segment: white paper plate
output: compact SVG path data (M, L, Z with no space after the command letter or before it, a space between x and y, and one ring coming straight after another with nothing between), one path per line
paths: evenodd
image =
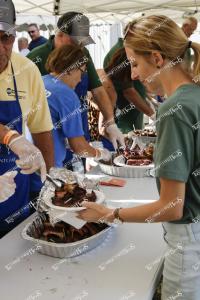
M113 161L117 166L131 168L137 168L141 169L142 168L147 169L147 167L150 168L154 167L154 164L152 163L147 165L137 166L133 165L129 165L125 164L125 157L124 159L123 155L119 155L121 156L117 156L116 159L115 157Z
M65 207L57 206L52 203L52 199L50 198L45 198L44 202L45 202L46 205L52 209L56 209L54 210L61 212L59 211L68 212L77 212L85 209L85 207ZM95 203L101 204L105 199L104 193L100 191L94 190L94 194L95 193L97 198L95 202ZM92 192L92 190L88 190L87 188L87 192L90 193Z
M76 217L78 212L83 210L87 208L83 207L68 207L70 208L57 206L53 204L52 205L52 200L50 198L46 198L44 201L46 205L48 208L48 213L52 222L55 223L59 221L63 221L73 226L78 229L82 228L86 223L87 222L80 219ZM97 191L95 189L94 193L95 192L97 198L95 202L96 203L100 204L101 203L105 200L105 197L103 192ZM87 188L87 192L91 192L93 190L88 190Z

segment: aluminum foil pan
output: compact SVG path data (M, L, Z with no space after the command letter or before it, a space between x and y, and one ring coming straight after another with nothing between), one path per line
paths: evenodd
M137 166L135 168L134 166L130 168L130 166L123 166L123 167L111 165L104 164L103 162L99 162L99 166L102 172L109 175L118 177L133 178L140 178L152 176L151 170L154 168L154 165L146 166L146 168L143 167L141 168Z
M110 233L112 227L109 227L94 235L88 238L72 243L57 243L49 242L32 237L34 234L35 228L43 230L43 221L46 217L44 215L40 215L35 218L32 223L28 223L25 227L22 232L22 237L25 239L37 244L38 246L38 252L42 254L54 257L61 258L66 258L78 256L93 249L102 243Z

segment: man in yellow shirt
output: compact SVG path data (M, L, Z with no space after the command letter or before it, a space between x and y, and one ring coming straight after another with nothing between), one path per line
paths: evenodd
M15 38L15 9L11 0L0 0L1 13L0 18L0 83L1 87L0 92L0 176L9 171L15 170L19 171L14 180L16 185L16 189L12 187L14 194L7 199L0 203L0 237L17 225L22 220L29 215L29 211L30 175L39 169L41 173L42 180L45 180L46 170L53 166L53 142L51 132L53 127L42 80L39 72L36 66L28 59L18 54L12 52L13 45ZM32 135L33 140L36 146L27 141L23 136L25 127L26 123ZM10 216L19 211L18 217L11 224L7 221Z

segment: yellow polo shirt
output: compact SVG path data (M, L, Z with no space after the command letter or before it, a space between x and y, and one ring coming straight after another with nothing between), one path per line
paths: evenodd
M53 126L47 100L46 98L44 85L39 71L35 64L29 59L18 54L13 52L9 63L6 69L0 75L0 101L10 101L16 99L12 72L11 65L11 61L13 67L15 76L19 99L20 107L21 105L22 114L14 119L9 121L6 125L12 128L14 124L20 120L23 120L23 134L25 129L25 123L26 123L31 133L39 133L52 130Z

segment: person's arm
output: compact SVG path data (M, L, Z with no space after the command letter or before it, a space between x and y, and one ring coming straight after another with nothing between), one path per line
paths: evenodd
M98 75L101 80L103 86L108 95L110 100L113 108L113 112L116 105L117 98L117 94L115 90L115 88L111 80L107 75L105 71L102 69L98 69L97 72ZM108 138L109 138L108 134L106 133L105 128L103 125L105 122L105 120L101 112L99 114L98 129L100 134Z
M47 173L48 172L50 168L54 166L54 150L52 133L50 130L49 132L45 132L34 134L32 134L32 137L35 145L41 152L45 161L47 169Z
M93 100L98 106L98 107L102 114L105 122L112 120L114 120L114 117L113 106L109 97L103 86L101 86L91 90L93 96Z
M111 79L107 76L106 72L102 69L97 69L97 73L99 77L102 81L101 82L104 88L108 95L110 100L111 100L111 103L113 107L113 110L116 104L117 98L117 94L113 83Z
M95 157L96 155L96 150L92 147L89 144L86 140L84 136L80 136L78 137L68 138L68 140L70 147L73 151L76 154L82 157Z
M97 149L92 147L86 140L84 136L80 136L78 137L68 138L68 140L70 147L73 151L73 152L81 157L87 158L88 157L92 157L98 160L103 159L101 160L109 161L111 158L111 153L106 149Z
M0 124L0 143L3 144L3 140L5 136L10 130L11 129L9 129L5 126L2 124Z
M126 222L164 222L175 221L181 219L183 215L183 210L185 195L185 182L176 181L162 178L160 180L161 185L160 198L158 201L145 205L140 206L132 208L124 208L120 210L120 217Z
M104 122L105 130L108 135L108 136L112 143L114 148L117 149L118 147L118 142L121 146L125 147L124 137L122 133L117 126L114 119L114 113L112 105L106 92L104 88L105 87L99 87L93 90L92 91L93 97L95 102L98 106L104 118Z
M136 90L134 87L130 87L132 88L125 89L123 92L124 97L131 103L133 103L138 110L142 112L148 116L150 116L154 114L154 112L152 108L144 101L140 95Z
M88 89L92 92L93 97L93 101L98 105L99 109L102 113L106 122L114 119L113 107L111 103L111 101L107 93L102 85L102 83L95 68L94 64L88 50L85 48L84 50L87 57L88 57L87 70L89 81L89 85Z
M185 183L177 181L161 178L160 180L161 186L160 199L152 203L139 206L131 208L123 208L119 210L119 215L121 220L125 222L131 222L144 223L176 221L182 218L185 194ZM89 208L81 213L79 213L79 217L90 222L96 222L105 220L107 222L113 222L114 220L113 209L108 208L102 205L99 205L95 203L90 203L84 202L83 206Z
M96 71L94 65L87 49L85 49L86 53L86 54L89 59L87 66L87 70L89 79L89 89L92 93L94 100L94 102L98 105L99 109L103 115L105 122L105 124L106 130L113 145L115 149L118 147L118 143L123 146L125 146L124 138L123 135L115 123L114 118L114 110L108 95L103 87Z
M32 109L27 117L27 125L31 133L34 142L36 146L40 149L45 161L48 171L54 164L54 152L52 132L51 131L53 127L52 121L45 93L45 88L41 76L37 67L33 65L32 68L32 74L31 78L32 89L30 95L32 98Z
M178 220L182 218L185 195L185 186L187 182L194 164L192 152L194 154L194 137L192 128L188 126L188 124L183 122L184 118L184 111L180 110L176 112L176 119L174 115L158 120L158 133L155 157L156 161L155 174L160 180L160 198L159 200L149 204L127 209L127 208L120 209L120 217L127 222L153 222ZM113 216L112 215L113 210L108 209L107 207L84 203L82 204L89 209L81 213L80 217L90 222L95 220L97 221L102 218L104 218L112 220ZM165 111L160 110L160 115L164 115Z
M47 168L48 169L54 165L54 153L52 153L53 145L53 140L51 132L47 132L43 133L37 134L32 134L32 138L33 138L35 145L41 152L44 158ZM5 126L1 124L0 125L0 143L3 143L3 139L8 132L11 130ZM21 141L22 145L23 145L23 139L25 143L31 147L31 143L27 140L21 135L16 133L10 138L9 143L13 141L16 137L21 137L20 141ZM16 146L12 149L16 155L20 156L20 154L23 155L23 147L22 147L22 151L17 151L20 149ZM24 146L24 155L26 155L26 150ZM32 151L34 152L36 148L33 148Z

